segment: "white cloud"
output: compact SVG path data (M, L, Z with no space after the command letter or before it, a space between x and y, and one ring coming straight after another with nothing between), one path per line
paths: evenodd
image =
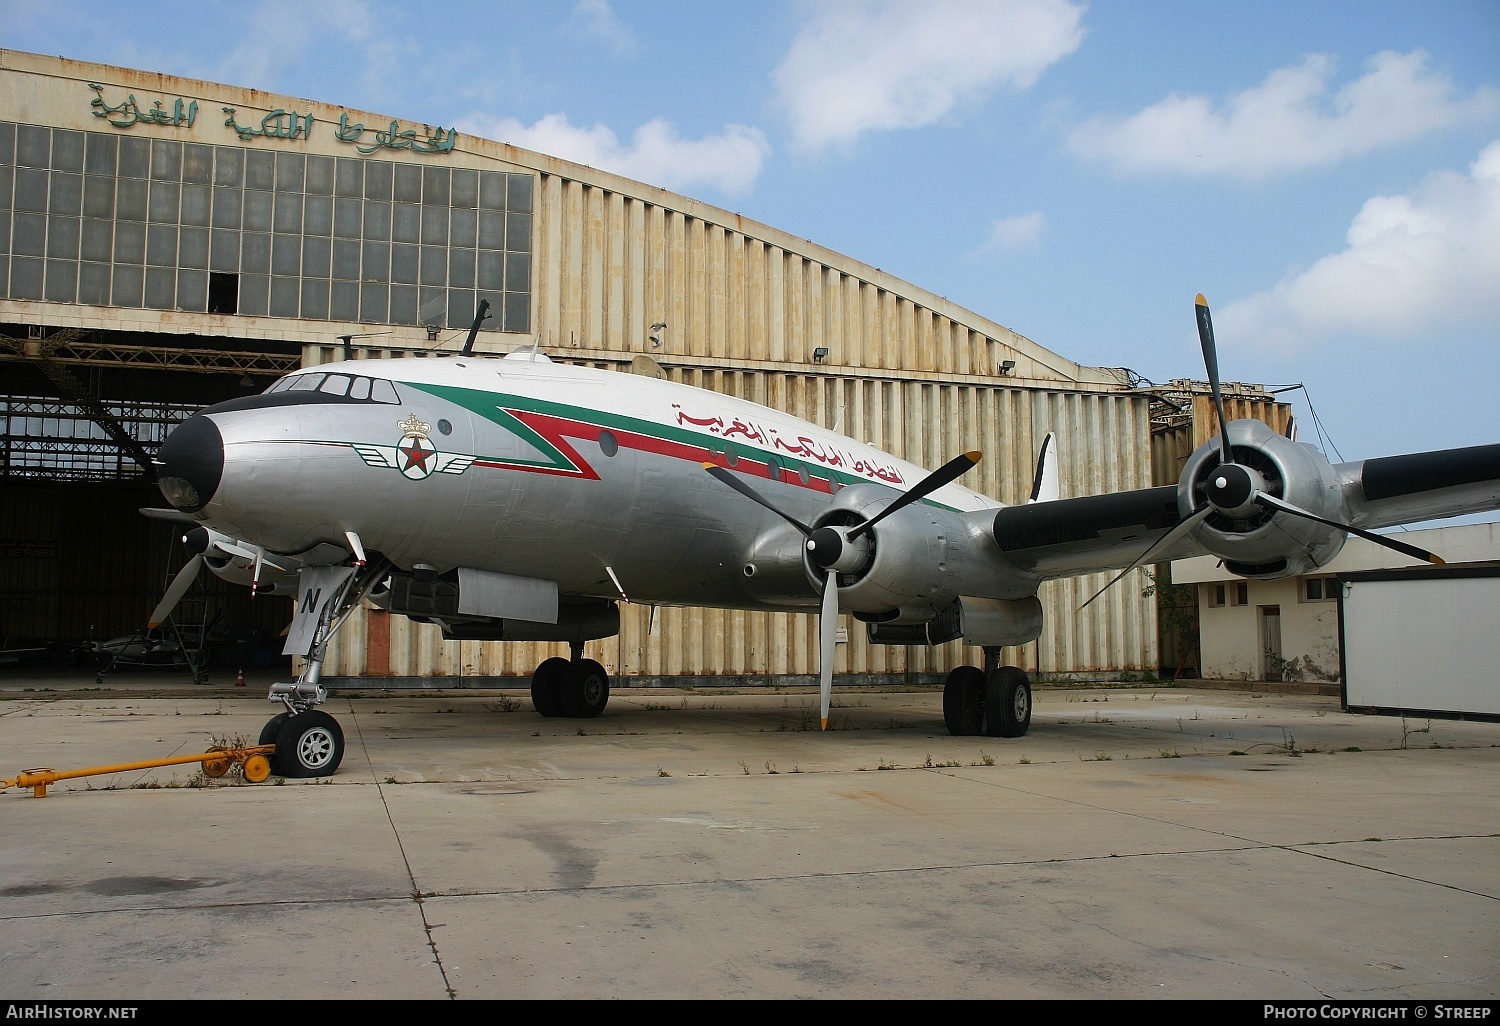
M797 35L773 77L781 102L788 112L796 146L811 151L851 145L862 133L920 127L942 120L963 103L978 101L1002 84L1028 89L1045 69L1081 45L1083 7L1064 0L1010 0L980 3L969 0L843 0L809 7L814 14Z
M1225 174L1250 179L1311 167L1413 140L1431 131L1500 110L1500 95L1488 87L1462 98L1448 77L1427 67L1427 55L1419 50L1404 54L1387 51L1369 59L1366 74L1331 93L1335 61L1327 55L1309 55L1298 65L1275 70L1257 87L1235 94L1217 111L1209 97L1172 95L1126 119L1094 118L1075 128L1067 142L1078 155L1104 161L1125 172L1167 171L1194 174Z
M1473 344L1476 336L1492 342L1500 332L1500 142L1489 143L1465 173L1448 170L1435 173L1408 194L1369 198L1349 226L1348 247L1279 282L1273 288L1229 305L1215 315L1221 337L1273 349L1289 350L1349 332L1366 338L1405 339L1433 331L1452 330L1454 345Z
M312 4L291 0L261 0L248 20L252 26L297 26L294 31L277 31L273 39L257 31L246 33L238 44L214 66L210 76L229 84L250 84L272 89L283 71L294 69L311 58L308 51L330 38L336 38L342 47L364 43L375 36L375 20L367 0L325 0Z
M708 186L728 195L741 195L751 190L771 149L761 129L731 123L721 133L696 140L680 139L673 124L657 118L637 128L628 146L621 144L612 130L599 122L590 127L572 125L564 114L549 114L528 127L516 119L473 114L457 123L461 131L527 148L678 191Z
M996 250L1013 251L1036 246L1046 225L1045 215L1040 210L1026 214L1014 216L992 222L986 239L979 248L979 253Z
M639 44L630 29L619 21L607 0L577 0L566 27L574 33L601 43L616 56L631 56L639 50Z

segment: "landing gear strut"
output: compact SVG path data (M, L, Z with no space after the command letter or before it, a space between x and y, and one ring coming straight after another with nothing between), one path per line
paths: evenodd
M543 717L594 718L601 714L608 703L610 688L609 676L603 666L595 660L582 658L582 643L574 643L571 660L555 657L542 661L532 677L531 694L534 709Z
M327 700L328 694L320 682L321 672L330 640L364 596L390 569L386 560L375 560L368 564L355 566L337 585L332 597L320 610L301 674L296 681L272 684L268 698L285 706L285 710L267 722L260 735L260 745L275 745L275 752L269 759L272 774L289 778L330 777L340 765L345 749L343 731L334 717L316 708Z
M972 666L961 666L950 672L945 683L943 702L945 724L952 735L959 736L985 735L999 737L1018 737L1026 735L1031 719L1032 697L1029 676L1018 667L999 664L1001 650L997 647L985 647L985 667L984 671Z

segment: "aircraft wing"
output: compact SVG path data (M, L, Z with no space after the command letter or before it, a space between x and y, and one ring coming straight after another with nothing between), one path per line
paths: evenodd
M1375 459L1339 465L1335 468L1348 501L1353 525L1368 529L1454 516L1500 507L1500 444L1495 444Z
M996 512L992 532L1004 558L1019 569L1043 579L1083 574L1127 566L1179 523L1176 485L1157 487L1008 507Z

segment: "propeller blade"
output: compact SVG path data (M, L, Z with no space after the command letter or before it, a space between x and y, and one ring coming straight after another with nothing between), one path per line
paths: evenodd
M923 479L874 516L849 532L848 537L851 541L868 532L883 519L917 501L939 488L955 480L978 463L983 454L977 449L959 455Z
M811 528L779 509L740 478L725 468L706 462L703 466L713 477L777 515L802 532L804 536L810 536L812 532Z
M1432 552L1394 539L1389 536L1377 534L1321 517L1301 508L1268 495L1260 494L1254 501L1265 508L1286 513L1342 530L1412 558L1437 565L1445 565L1445 561Z
M202 554L197 554L188 560L175 576L164 595L149 617L147 627L153 629L157 627L169 617L174 608L194 583L203 560Z
M1220 425L1221 451L1221 463L1232 463L1233 459L1221 389L1215 344L1210 313L1206 298L1201 294L1197 294L1195 302L1199 337L1212 394Z
M826 732L831 702L831 686L836 643L838 606L837 593L837 572L829 571L826 578L819 625L820 637L820 689L821 729Z
M1215 510L1211 504L1204 507L1183 520L1144 551L1141 555L1078 608L1077 613L1081 611L1112 587L1138 566L1148 561L1148 557L1159 548L1164 548L1184 535Z

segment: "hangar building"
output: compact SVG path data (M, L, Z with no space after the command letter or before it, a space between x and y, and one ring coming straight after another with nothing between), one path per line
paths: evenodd
M183 556L168 525L136 515L137 507L165 505L150 482L150 456L171 425L209 403L265 389L281 373L346 357L375 359L456 351L481 299L491 306L475 351L498 355L532 343L555 360L655 375L768 404L933 468L971 447L986 455L964 483L1009 503L1027 497L1037 447L1048 430L1059 434L1064 495L1153 485L1153 416L1161 401L1125 370L1080 366L987 318L859 261L694 199L571 162L443 128L262 91L12 51L0 52L0 636L52 644L129 632L141 624ZM666 677L796 678L816 669L815 616L625 607L620 636L589 645L620 685ZM1159 662L1154 600L1120 586L1080 615L1074 610L1104 583L1102 576L1052 583L1041 592L1049 625L1041 638L1004 660L1046 673L1155 671ZM442 641L437 628L366 610L340 634L324 674L453 684L505 674L526 675L558 645ZM931 649L873 646L852 629L835 667L845 681L934 679L967 660L956 644ZM272 646L291 609L208 579L194 615Z

